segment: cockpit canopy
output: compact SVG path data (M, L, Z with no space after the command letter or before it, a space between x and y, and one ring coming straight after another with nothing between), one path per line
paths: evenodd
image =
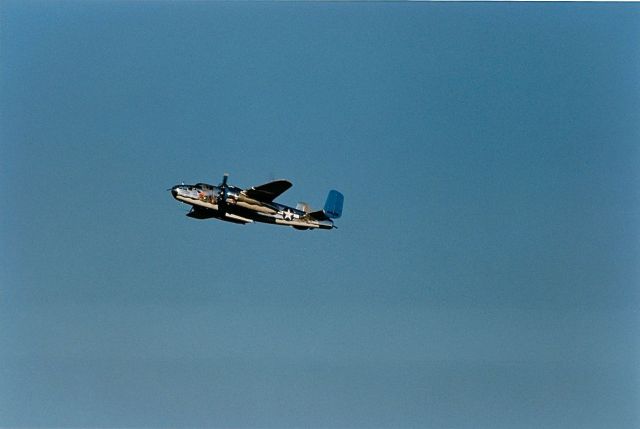
M211 185L203 183L197 183L197 184L193 186L198 189L205 190L213 190L214 187Z

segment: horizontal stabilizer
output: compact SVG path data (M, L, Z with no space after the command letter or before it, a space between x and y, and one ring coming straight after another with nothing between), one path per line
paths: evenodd
M321 221L325 221L331 219L325 214L324 210L320 210L318 211L312 212L308 214L308 216L316 220Z

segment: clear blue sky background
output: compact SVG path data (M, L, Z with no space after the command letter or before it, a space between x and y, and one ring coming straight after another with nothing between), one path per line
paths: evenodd
M639 306L640 262L640 8L638 4L387 3L33 2L0 2L0 231L0 426L194 427L636 428L640 426ZM226 171L237 186L252 186L282 176L295 184L279 201L292 204L303 199L318 208L332 187L345 193L345 212L336 231L303 231L258 224L245 226L189 219L165 189L181 181L218 183Z

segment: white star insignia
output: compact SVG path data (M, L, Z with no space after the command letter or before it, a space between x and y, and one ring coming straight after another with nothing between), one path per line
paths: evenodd
M283 218L290 221L294 219L294 213L293 213L289 210L283 212Z

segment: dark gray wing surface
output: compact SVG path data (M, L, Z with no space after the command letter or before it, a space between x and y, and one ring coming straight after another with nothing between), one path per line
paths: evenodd
M244 191L243 191L247 197L263 202L272 202L276 198L287 190L292 187L292 183L286 180L276 180L265 184L253 187Z

